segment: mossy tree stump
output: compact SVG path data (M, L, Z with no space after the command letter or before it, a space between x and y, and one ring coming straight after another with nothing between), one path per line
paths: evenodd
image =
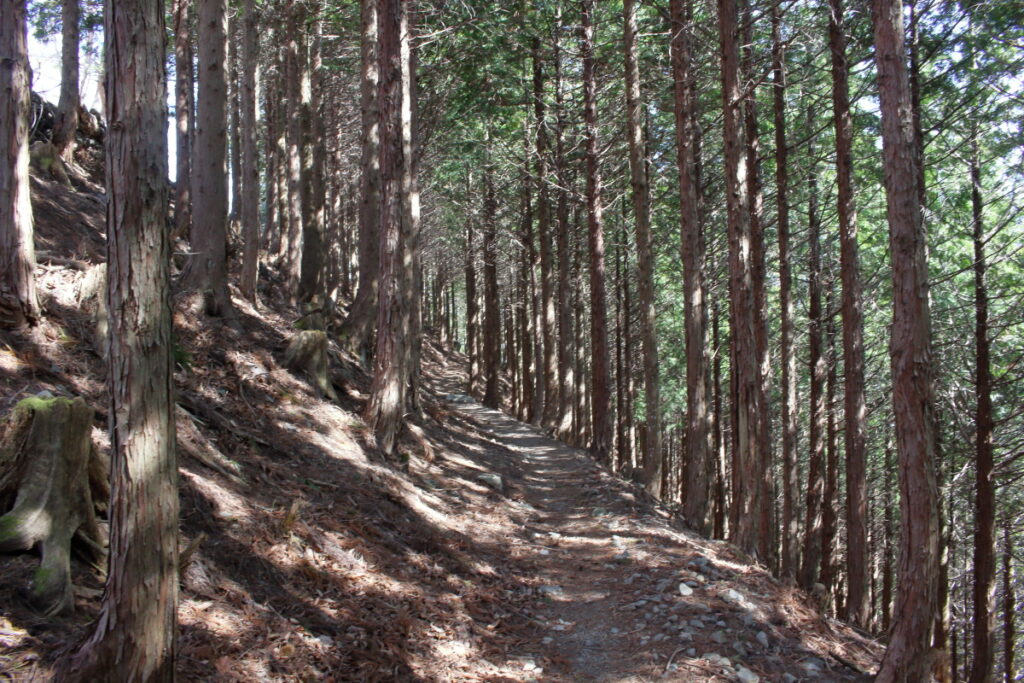
M91 440L93 412L83 399L39 396L19 401L0 432L0 511L8 509L13 498L13 507L0 518L0 552L27 551L38 547L42 559L32 583L29 598L33 606L48 615L70 612L73 607L70 561L71 540L77 533L82 540L85 553L94 561L102 557L104 541L95 514L92 491L96 486L105 487L104 464L97 455Z
M298 333L291 338L285 354L285 366L291 369L304 372L321 394L333 401L338 400L330 379L327 351L327 334L321 330L306 330Z

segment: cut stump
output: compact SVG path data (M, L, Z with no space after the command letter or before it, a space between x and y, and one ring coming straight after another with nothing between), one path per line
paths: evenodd
M291 338L285 354L285 366L293 370L304 372L321 394L333 401L337 402L338 398L330 378L327 351L327 334L321 330L306 330L298 333Z
M95 514L91 485L105 487L104 462L98 457L91 438L93 411L81 398L72 399L42 395L19 401L0 431L0 510L10 510L0 518L0 552L28 551L38 547L42 559L29 591L29 600L33 607L48 615L70 612L74 608L70 569L71 540L76 534L83 542L83 551L94 563L103 556L105 540Z

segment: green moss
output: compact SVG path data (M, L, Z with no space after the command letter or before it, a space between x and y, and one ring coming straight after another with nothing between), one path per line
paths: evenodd
M29 412L43 412L48 411L54 406L61 402L65 405L70 408L73 400L65 397L51 397L33 396L20 400L14 409Z
M33 574L32 584L35 590L38 591L44 586L46 586L52 583L56 571L50 568L38 567Z
M0 517L0 544L17 533L21 526L22 520L14 514L9 513Z

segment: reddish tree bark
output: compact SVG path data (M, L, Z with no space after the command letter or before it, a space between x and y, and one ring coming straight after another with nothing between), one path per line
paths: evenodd
M178 583L178 497L173 414L169 266L171 254L167 226L167 167L164 3L160 0L139 0L128 3L109 3L105 15L107 116L110 123L106 135L107 234L109 330L108 363L111 477L109 568L99 616L82 649L65 666L58 680L174 681Z
M66 161L70 161L73 155L78 124L78 110L80 105L79 76L80 0L62 0L61 7L62 32L61 85L56 120L54 125L52 141L58 152Z
M927 262L912 111L905 55L902 3L895 0L873 0L872 9L882 122L883 154L892 265L894 311L890 347L900 493L901 531L898 590L888 648L876 680L883 682L927 679L931 669L930 642L938 593L939 533L935 468L935 451Z
M190 235L192 211L191 180L191 154L194 129L193 64L193 50L191 36L191 0L176 0L174 8L173 17L174 23L176 149L175 204L175 233L180 239Z
M605 263L600 171L599 166L595 63L593 45L593 24L594 0L582 0L582 27L581 48L583 64L584 112L586 147L585 151L587 184L588 232L590 256L591 341L591 392L592 438L589 452L598 462L609 463L611 455L613 416L611 401L605 282Z
M29 149L30 69L27 51L26 1L22 0L4 0L0 5L0 326L19 327L27 323L34 324L40 314L34 279L35 259L29 177Z

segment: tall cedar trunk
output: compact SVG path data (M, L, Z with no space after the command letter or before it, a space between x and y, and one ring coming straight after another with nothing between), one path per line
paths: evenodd
M842 284L842 320L844 383L844 434L846 479L847 577L848 590L846 617L856 625L866 627L871 616L867 582L867 523L866 437L865 430L866 413L862 299L857 238L858 230L853 181L852 154L852 123L850 108L843 0L830 0L829 30L833 86L832 91L836 146L836 166L838 190L838 210L840 234L840 273Z
M827 369L823 349L822 279L820 249L820 220L818 209L817 169L813 166L808 176L809 309L809 363L811 370L808 474L805 525L802 562L798 578L799 585L809 592L817 581L822 553L823 500L825 480L825 399L824 394ZM809 157L814 158L814 148L812 143L808 151ZM813 112L808 108L808 120L812 120Z
M650 220L650 193L647 178L643 126L644 118L637 53L637 25L635 0L624 0L624 35L627 129L633 212L637 250L639 328L642 350L645 395L646 437L643 454L644 484L655 497L662 497L662 480L663 474L661 442L658 351L657 347L654 281L655 261L653 253Z
M1007 514L1003 528L1003 560L1002 567L1003 589L1003 661L1004 683L1011 683L1014 679L1014 658L1016 643L1015 618L1016 603L1014 589L1014 580L1012 568L1013 554L1011 519Z
M292 303L296 302L300 287L304 232L303 223L302 188L302 155L303 121L301 106L302 94L301 40L300 27L303 22L303 8L294 0L287 0L284 10L285 14L284 68L285 122L286 156L288 248L284 255L287 284L287 293Z
M256 86L256 65L258 58L257 20L254 0L245 0L242 35L242 81L240 95L240 138L242 142L242 198L241 215L243 246L243 257L240 286L243 295L251 302L255 303L259 248L259 169L257 153Z
M228 58L229 146L230 210L229 219L231 225L229 239L238 233L239 228L242 184L240 130L240 95L239 91L240 81L239 49L241 41L238 13L232 9L229 13L228 36Z
M717 302L712 302L712 346L714 350L713 367L713 455L715 463L713 531L714 538L726 538L727 503L726 496L727 457L725 445L722 433L722 389L721 385L722 363L720 336L720 322L719 306Z
M30 69L27 52L26 2L22 0L4 0L0 5L0 326L16 327L35 322L40 314L34 279L35 259L29 177L29 149Z
M52 141L58 153L67 161L71 161L75 148L75 141L78 123L78 110L80 102L79 85L79 56L80 10L79 0L62 0L61 5L62 36L61 71L61 84L56 119L53 130Z
M689 14L683 0L672 0L670 5L671 19L671 54L674 85L674 108L676 127L677 162L679 173L681 255L684 273L684 305L687 387L687 414L684 465L685 475L685 494L683 505L685 517L697 532L706 535L712 531L713 514L710 495L714 466L711 444L711 417L707 393L710 350L707 346L707 314L704 299L704 279L705 241L699 218L694 131L695 105L691 83L693 79Z
M762 506L762 484L764 475L761 448L763 409L760 360L758 355L756 314L757 300L754 282L756 266L753 255L750 211L749 158L745 153L739 61L739 32L736 0L719 0L719 26L722 63L723 133L725 148L729 250L730 329L732 361L730 365L733 424L732 445L732 503L730 511L730 540L744 551L761 559L761 552L764 542L759 523Z
M827 369L825 406L826 436L826 450L825 483L822 501L822 521L821 562L819 582L824 586L829 595L836 596L836 539L837 525L836 508L838 485L838 439L835 410L835 390L837 379L835 344L835 326L833 317L832 276L829 272L826 285L827 289L825 307L825 349ZM839 608L838 602L833 601L834 607ZM838 613L839 609L833 609L832 613Z
M624 436L617 454L620 465L635 467L642 465L637 460L634 447L635 441L635 431L633 404L633 398L635 389L632 368L632 360L635 356L632 329L632 301L629 279L628 251L620 247L618 254L622 262L622 276L620 282L622 294L622 330L624 354L621 382L624 389L624 397L621 414L616 417L621 421ZM625 229L623 224L623 235L619 245L624 245L626 240Z
M478 298L476 283L476 265L474 237L474 218L471 214L466 221L466 232L464 269L466 304L466 329L467 353L469 364L467 393L471 396L478 397L480 393L480 366L481 362L480 351L477 345L479 321ZM472 174L467 184L472 189Z
M269 254L276 253L275 243L279 243L281 235L281 216L279 210L278 185L280 158L277 147L278 132L280 128L278 118L280 74L273 59L268 59L263 71L263 83L264 155L265 159L264 168L265 204L264 213L263 245Z
M615 448L620 464L627 449L625 445L626 437L626 386L624 369L625 365L624 346L625 320L623 298L624 281L623 276L623 251L621 247L614 250L614 280L613 284L615 295L615 383L616 392L615 403L616 409L615 432Z
M91 634L60 680L174 681L177 628L178 566L178 497L173 414L169 267L171 252L166 224L167 204L167 137L164 3L160 0L139 0L129 3L108 3L105 15L107 112L109 123L106 140L108 303L109 310L108 371L111 477L109 566L100 612Z
M176 169L175 194L175 235L180 238L190 235L192 216L191 175L192 171L191 152L194 127L193 64L193 50L191 36L191 16L192 0L177 0L174 5L175 65Z
M227 281L226 233L228 213L227 200L227 99L226 80L227 0L199 0L199 66L198 105L194 143L192 248L193 254L184 277L187 287L204 290L206 298L206 312L213 316L230 316L232 309Z
M325 138L321 110L322 82L323 76L321 50L322 19L319 7L311 2L307 11L312 13L312 19L309 23L310 36L303 40L302 99L303 148L302 153L303 168L302 183L303 229L304 233L299 293L300 301L315 302L324 296L325 245L324 232L325 226L324 205L325 201L324 182L324 150Z
M351 338L351 345L361 351L367 350L376 319L379 259L379 203L380 181L379 152L380 137L377 92L379 76L377 54L377 0L361 0L361 93L360 106L362 131L361 164L362 168L358 231L358 289L341 333Z
M587 348L584 327L586 323L586 307L584 302L583 239L577 239L574 254L573 279L575 283L573 305L576 319L574 328L576 333L575 344L576 353L575 364L576 383L574 393L576 399L574 407L574 445L581 447L586 445L585 435L588 430L589 418L585 411L587 390L586 358ZM576 213L577 234L582 231L582 209Z
M555 169L558 188L557 199L558 296L559 335L558 356L559 412L555 436L564 441L569 441L572 431L572 414L574 378L574 342L573 313L571 305L571 281L570 277L571 263L570 233L572 229L569 212L569 179L566 174L564 131L565 127L562 82L562 66L560 44L558 40L559 31L555 30L554 55L556 110L556 132Z
M407 343L404 349L403 363L407 385L406 403L411 411L421 417L421 407L419 399L421 346L422 342L422 312L423 272L420 248L420 201L418 181L418 138L416 134L418 119L416 70L417 59L413 44L415 29L415 0L406 0L402 8L400 34L401 99L399 119L403 163L400 182L403 256L402 262L404 270L402 284L404 289L406 321L405 326Z
M533 102L536 125L535 160L537 191L537 224L540 258L541 286L540 291L542 348L542 380L544 388L544 403L541 424L550 429L554 428L559 412L559 395L556 317L554 298L554 262L551 232L551 209L548 187L548 141L544 95L544 78L540 52L540 39L535 37L532 42L533 82Z
M906 64L901 2L894 0L873 0L872 6L882 123L883 153L892 267L894 309L890 345L900 493L901 537L898 590L888 648L877 677L880 682L926 679L930 671L930 640L938 591L939 531L935 469L935 451L927 271L924 227L919 191L918 159L915 151L912 114Z
M599 169L595 61L593 51L593 24L594 0L582 0L582 34L581 47L583 63L584 115L586 138L586 158L588 229L590 256L591 340L591 391L592 439L589 452L599 463L609 463L612 440L612 420L605 284L604 242L602 214L601 181Z
M976 504L973 564L974 574L973 596L974 656L970 678L971 683L986 683L992 679L994 664L993 640L995 601L995 524L993 470L993 412L988 313L988 296L986 282L986 263L980 164L976 137L972 141L970 165L974 255L975 342L976 348L975 414Z
M759 558L776 571L775 545L776 531L773 524L774 502L774 481L770 432L771 422L768 401L771 391L771 361L768 347L766 269L763 209L764 200L760 169L760 138L758 128L756 89L760 75L755 73L754 54L754 35L753 0L743 0L742 7L743 47L741 67L741 75L745 82L743 97L744 136L747 159L747 174L750 227L750 255L753 304L752 315L759 400L757 412L757 445L753 455L759 460L757 478L751 484L756 487L756 519Z
M532 199L529 178L528 162L524 162L524 166L521 179L521 217L520 238L522 242L522 249L518 279L520 294L519 310L520 314L520 332L522 383L523 392L520 419L524 421L530 421L533 413L535 387L534 376L534 336L530 280L531 263L529 253L532 240ZM528 159L528 137L523 135L524 159Z
M407 374L403 363L407 338L410 300L403 262L406 248L402 238L402 183L409 159L405 158L402 137L402 70L401 37L402 14L407 10L407 0L378 0L378 48L379 70L378 98L380 121L380 258L376 352L374 356L374 373L364 418L374 431L378 445L385 454L392 456L406 405Z
M894 526L892 492L893 485L892 478L892 450L891 445L887 445L884 454L883 535L883 555L881 609L881 626L883 631L888 632L891 626L891 619L893 584L894 580L893 567Z
M797 379L796 358L793 348L794 308L792 292L792 259L790 241L788 151L786 133L786 104L785 99L786 77L784 48L781 32L781 12L778 2L773 2L771 9L772 31L773 113L775 135L775 168L778 244L779 250L780 358L783 397L781 411L783 469L783 493L782 516L780 523L781 543L780 574L783 578L795 579L798 565L799 535L796 501L799 490L797 455L799 410L797 400Z
M483 404L496 410L500 406L500 335L499 302L497 271L496 228L497 204L494 185L493 170L489 161L484 170L483 238L482 243L483 253L484 301L483 358L485 385Z

